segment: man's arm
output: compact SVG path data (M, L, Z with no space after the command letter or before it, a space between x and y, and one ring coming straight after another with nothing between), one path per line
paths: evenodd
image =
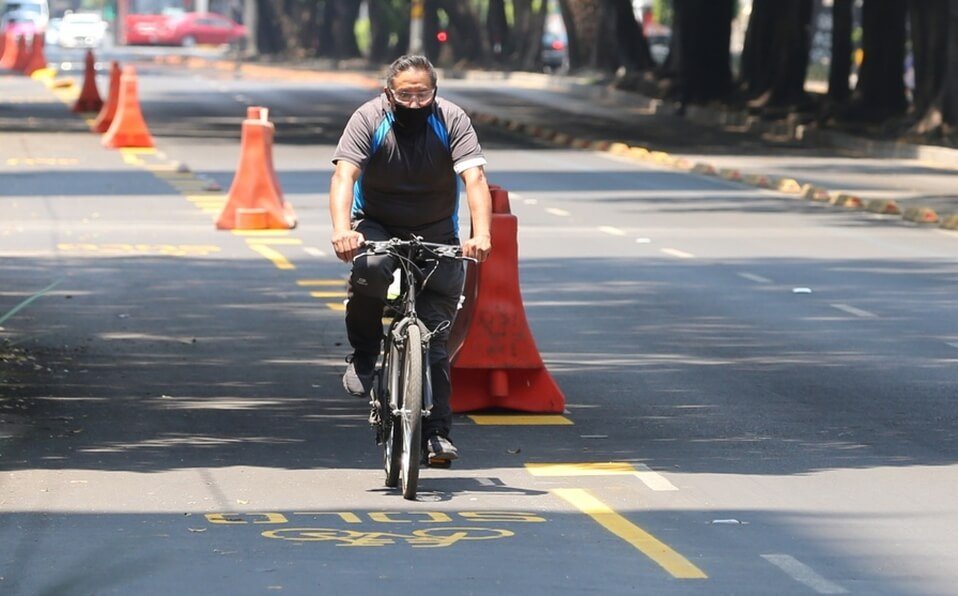
M472 236L462 244L464 256L477 259L480 263L487 258L492 249L490 231L492 207L491 197L484 171L483 166L476 166L463 171L460 175L465 185L472 227Z
M351 213L353 197L353 188L360 175L361 171L356 165L344 160L338 160L330 184L330 202L329 207L333 229L332 244L338 258L345 262L350 262L356 254L364 239L361 233L351 229Z

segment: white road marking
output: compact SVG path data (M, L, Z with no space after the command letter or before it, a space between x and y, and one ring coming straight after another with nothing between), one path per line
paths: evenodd
M565 210L557 208L546 208L546 212L556 216L567 217L571 215L571 213Z
M325 257L326 253L318 248L312 247L303 247L303 251L312 256L319 257Z
M527 205L536 205L538 202L538 200L533 198L534 199L527 199L523 200L523 203Z
M636 238L635 242L638 244L647 244L652 242L651 238L641 237L640 238Z
M635 475L638 479L650 489L654 491L677 491L678 489L670 481L660 474L652 470L647 466L643 464L633 464L636 470Z
M493 479L489 478L480 477L475 479L477 480L477 481L480 485L485 486L496 486L496 482Z
M789 555L783 554L765 554L760 556L780 569L795 580L805 585L820 594L844 594L849 592L845 588L823 577L808 566Z
M626 232L618 228L610 226L600 226L599 230L607 234L617 236L625 236Z
M695 258L693 254L676 249L670 248L664 248L660 251L671 256L684 259L690 259Z
M831 307L861 318L876 318L879 316L874 313L845 304L830 304Z
M948 345L955 348L958 348L958 342L946 342L947 344Z
M773 283L771 280L762 276L745 272L739 272L738 275L743 278L757 283L764 284L769 284Z

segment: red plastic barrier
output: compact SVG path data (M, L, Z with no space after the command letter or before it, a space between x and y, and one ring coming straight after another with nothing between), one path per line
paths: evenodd
M290 229L297 225L296 216L290 204L286 203L274 168L272 154L274 126L268 119L268 109L261 107L247 107L247 118L242 122L240 161L230 189L228 201L216 221L217 229Z
M544 365L527 322L520 292L518 272L517 218L509 212L508 192L492 186L493 209L491 232L493 249L488 258L467 281L466 302L450 334L452 385L451 403L454 411L459 412L501 408L528 412L559 413L564 411L564 396Z

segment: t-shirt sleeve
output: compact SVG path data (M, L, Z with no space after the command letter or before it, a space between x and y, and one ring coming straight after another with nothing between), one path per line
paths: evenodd
M460 108L456 107L445 113L447 127L449 132L450 150L454 165L454 170L458 174L473 167L484 166L487 162L484 156L475 130L468 115Z
M368 116L365 109L359 108L350 118L345 128L332 158L332 163L335 164L341 160L351 163L362 169L365 165L370 156L372 135Z

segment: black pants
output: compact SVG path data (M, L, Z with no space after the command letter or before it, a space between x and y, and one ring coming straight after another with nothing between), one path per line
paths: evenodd
M383 333L382 319L385 299L396 268L395 258L387 255L361 256L355 260L349 282L349 290L346 311L346 325L349 342L355 351L371 355L379 355ZM465 276L462 262L444 259L439 261L438 268L429 278L428 285L418 293L416 305L417 314L431 331L444 322L452 323L456 314ZM450 403L451 390L449 356L447 350L448 329L432 337L428 357L430 363L433 407L430 415L424 419L423 432L424 439L437 433L447 437L451 429L452 415ZM380 241L395 237L408 238L411 234L406 230L387 228L369 219L364 219L354 223L354 228L363 234L366 239ZM455 237L435 238L423 237L428 242L459 244Z

